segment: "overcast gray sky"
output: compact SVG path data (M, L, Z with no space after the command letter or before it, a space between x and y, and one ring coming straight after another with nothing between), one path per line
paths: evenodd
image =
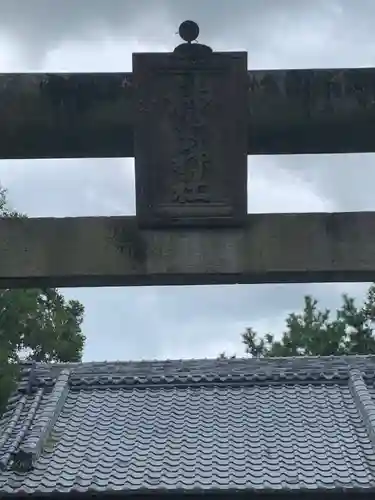
M0 72L61 71L131 71L131 54L136 51L163 51L173 49L179 42L175 33L180 22L192 18L200 24L201 32L200 40L218 50L248 50L249 69L273 68L346 67L375 66L375 0L35 0L0 0ZM246 326L255 326L260 332L281 330L286 314L301 307L304 293L312 293L327 307L335 307L345 291L361 298L366 286L362 284L315 285L305 285L150 288L65 289L66 297L79 299L86 307L84 330L87 336L84 360L207 357L214 357L221 351L242 354L240 335ZM125 215L134 213L134 162L128 159L91 160L0 161L0 183L9 190L9 198L14 208L33 216ZM249 212L291 212L345 210L375 210L375 155L249 157Z

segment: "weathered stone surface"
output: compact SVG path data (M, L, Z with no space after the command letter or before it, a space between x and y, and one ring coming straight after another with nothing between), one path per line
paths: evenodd
M74 74L70 75L22 74L0 74L0 158L105 157L133 157L133 93L131 73L113 74ZM270 154L374 152L373 127L375 120L375 68L362 68L358 69L342 69L250 71L246 106L248 111L248 154Z
M139 53L133 55L133 74L135 109L134 123L137 217L141 227L215 225L227 226L242 224L247 214L247 115L245 106L247 95L247 53L223 53L209 53L202 58L179 57L175 54Z
M0 74L0 159L106 157L126 157L133 155L132 98L131 73L64 74Z
M282 214L248 215L245 228L219 229L186 229L139 231L134 217L106 217L51 219L0 219L0 287L71 286L170 285L187 284L266 283L375 281L375 212L330 214Z

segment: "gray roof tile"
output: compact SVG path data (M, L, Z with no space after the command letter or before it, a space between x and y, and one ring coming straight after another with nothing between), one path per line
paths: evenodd
M282 490L353 489L371 490L375 485L374 401L375 357L359 357L250 360L191 360L185 361L71 364L48 366L38 365L34 370L30 394L30 367L25 366L23 380L0 424L0 491L3 495L23 492L30 494L79 491L190 490L195 489Z

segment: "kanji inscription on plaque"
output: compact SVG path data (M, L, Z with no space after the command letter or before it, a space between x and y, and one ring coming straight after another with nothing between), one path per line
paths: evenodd
M183 50L172 53L133 53L133 80L136 104L135 143L136 199L137 218L141 226L240 225L247 214L247 53L215 53L205 46L187 43L180 46Z

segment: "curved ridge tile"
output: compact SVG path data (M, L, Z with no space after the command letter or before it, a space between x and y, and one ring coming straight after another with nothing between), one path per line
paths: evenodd
M367 376L375 376L375 360L370 356L334 357L287 358L257 359L244 358L225 360L220 359L152 361L104 363L85 363L72 366L71 385L77 388L84 386L107 385L117 386L124 385L129 386L140 385L159 384L163 385L188 384L240 382L249 382L286 381L295 382L299 380L309 381L336 380L347 380L349 369L357 367L366 370Z
M7 451L3 456L0 462L1 464L0 467L5 470L13 456L13 462L18 462L15 459L16 454L20 444L24 438L34 418L43 395L44 390L41 388L37 390L26 416L19 429L17 434L11 443ZM18 422L18 420L14 423Z
M47 403L41 415L30 433L14 455L14 463L23 470L30 470L41 453L43 446L55 422L58 417L67 395L69 391L68 383L70 370L64 369L60 374L55 383L54 387Z
M14 429L20 417L25 405L27 399L25 395L22 395L18 401L15 408L10 416L8 421L0 436L0 455L2 452L2 450Z
M369 390L362 376L362 373L356 369L350 371L350 386L354 399L356 402L365 424L375 451L375 404L372 398Z

